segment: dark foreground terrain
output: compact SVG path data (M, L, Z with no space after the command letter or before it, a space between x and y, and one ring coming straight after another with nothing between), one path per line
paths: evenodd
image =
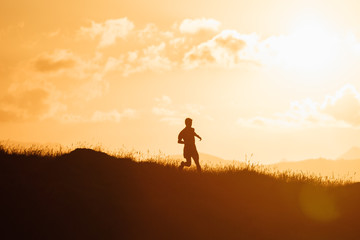
M180 172L176 168L152 163L137 163L127 159L114 158L103 153L84 149L78 149L68 154L57 157L45 157L15 154L8 154L4 151L0 152L0 218L0 239L308 239L360 239L360 185L354 184L344 186L322 185L304 181L285 181L251 171L206 172L201 174L191 171Z

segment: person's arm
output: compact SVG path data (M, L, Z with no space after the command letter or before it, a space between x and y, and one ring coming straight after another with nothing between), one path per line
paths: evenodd
M198 139L199 137L200 142L202 139L199 135L195 133L195 135Z
M181 132L178 136L178 143L180 144L184 144L185 143L183 139Z

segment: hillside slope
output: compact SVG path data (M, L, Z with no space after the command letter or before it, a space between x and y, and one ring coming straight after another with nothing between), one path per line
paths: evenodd
M203 166L207 165L210 166L225 166L229 165L233 163L233 161L227 160L225 160L219 157L214 156L210 154L203 153L199 153L200 164ZM184 156L179 154L177 155L171 155L170 154L169 159L175 160L178 160L179 164L181 161L185 161Z
M205 172L201 174L191 171L180 171L176 168L152 163L137 163L127 159L118 159L96 151L85 149L78 149L68 154L58 157L45 157L18 155L0 152L0 207L2 222L0 227L2 239L359 239L360 188L358 184L343 186L321 186L305 182L281 181L269 176L250 171Z

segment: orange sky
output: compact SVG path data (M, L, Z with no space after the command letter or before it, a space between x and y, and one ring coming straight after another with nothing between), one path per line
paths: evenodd
M360 36L359 17L360 3L356 1L311 1L259 0L251 1L225 0L126 1L104 0L54 1L36 0L32 1L4 0L0 12L0 139L28 142L73 144L81 141L91 144L100 143L105 147L123 147L177 154L182 152L182 146L177 144L177 134L183 128L185 116L193 118L193 127L204 140L198 143L199 151L225 158L243 160L245 154L254 153L254 160L264 163L319 157L335 158L353 146L359 146L360 104Z

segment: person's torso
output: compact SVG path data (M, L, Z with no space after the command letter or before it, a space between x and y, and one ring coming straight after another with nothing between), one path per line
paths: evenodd
M185 145L195 145L195 133L194 128L184 128L181 132L181 134L180 132L182 138L183 138Z

